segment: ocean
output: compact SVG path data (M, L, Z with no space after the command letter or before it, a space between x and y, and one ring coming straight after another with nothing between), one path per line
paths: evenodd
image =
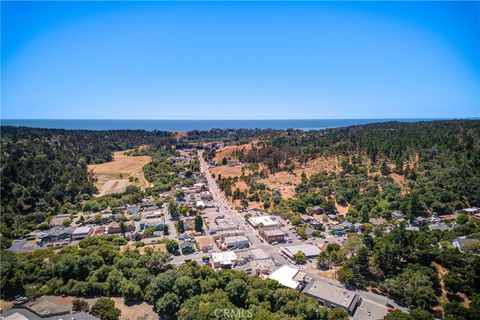
M25 126L30 127L68 129L103 130L130 129L156 130L178 131L209 130L214 128L227 129L236 129L240 128L251 129L257 128L262 129L286 129L317 130L340 127L390 121L412 122L438 120L447 120L445 119L410 118L412 119L309 119L253 120L114 120L60 119L0 119L1 125Z

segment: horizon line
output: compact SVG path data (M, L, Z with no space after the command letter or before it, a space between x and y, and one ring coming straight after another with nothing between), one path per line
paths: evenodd
M141 118L0 118L0 121L21 120L59 120L63 121L74 120L99 121L253 121L271 121L294 120L410 120L414 119L423 120L441 120L480 119L480 114L479 116L453 117L377 117L355 118L201 118L197 119L187 118L157 118L153 119Z

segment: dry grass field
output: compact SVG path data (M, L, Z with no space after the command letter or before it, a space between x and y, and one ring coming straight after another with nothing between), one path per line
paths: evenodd
M215 161L217 162L221 161L224 157L228 157L232 155L236 150L240 150L249 151L252 147L252 143L256 145L257 141L253 141L250 143L239 145L235 145L227 146L217 152L214 158Z
M99 191L98 196L101 196L113 193L123 192L127 186L131 184L139 186L143 189L151 185L145 178L143 174L143 167L151 161L151 157L147 156L129 156L125 155L126 150L113 153L113 161L101 164L91 165L88 166L88 170L93 172L97 179L96 186ZM134 181L130 182L128 177L133 177Z

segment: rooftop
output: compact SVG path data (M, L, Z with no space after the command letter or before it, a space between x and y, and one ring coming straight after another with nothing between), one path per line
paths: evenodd
M249 239L245 236L229 236L231 237L226 237L224 240L226 244L232 243L245 242L249 242Z
M261 225L266 227L269 226L275 226L279 224L279 222L275 220L276 219L271 216L259 216L255 217L252 217L247 220L254 226L259 226Z
M264 250L260 249L251 249L250 252L253 258L257 260L269 259L270 257Z
M268 278L277 281L284 286L289 288L296 289L299 287L300 283L305 278L305 273L300 271L300 269L292 267L288 265L284 265L273 272Z
M215 252L211 254L212 261L215 263L215 262L219 262L219 263L236 261L237 260L237 256L234 251L225 251L221 252Z
M277 228L272 228L274 229L263 229L264 234L267 236L280 236L284 235L284 232L281 230Z
M356 294L353 292L340 287L338 287L323 281L318 281L316 280L309 283L305 288L303 292L318 299L332 303L343 307L348 309L355 298Z
M315 256L319 255L321 251L320 250L316 245L310 244L297 244L299 245L295 245L281 248L287 255L292 256L296 253L300 252L301 251L308 257Z
M80 234L89 233L91 231L92 227L90 226L83 226L81 227L77 227L73 233L74 234Z

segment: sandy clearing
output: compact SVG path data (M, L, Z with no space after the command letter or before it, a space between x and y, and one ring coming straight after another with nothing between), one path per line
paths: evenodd
M99 191L98 196L124 191L127 185L137 185L143 189L150 186L150 184L145 178L143 174L143 167L151 161L151 156L129 156L124 153L128 151L113 152L113 161L100 164L90 165L87 167L88 171L92 171L95 175L97 179L96 186ZM138 181L131 182L127 179L131 176Z

